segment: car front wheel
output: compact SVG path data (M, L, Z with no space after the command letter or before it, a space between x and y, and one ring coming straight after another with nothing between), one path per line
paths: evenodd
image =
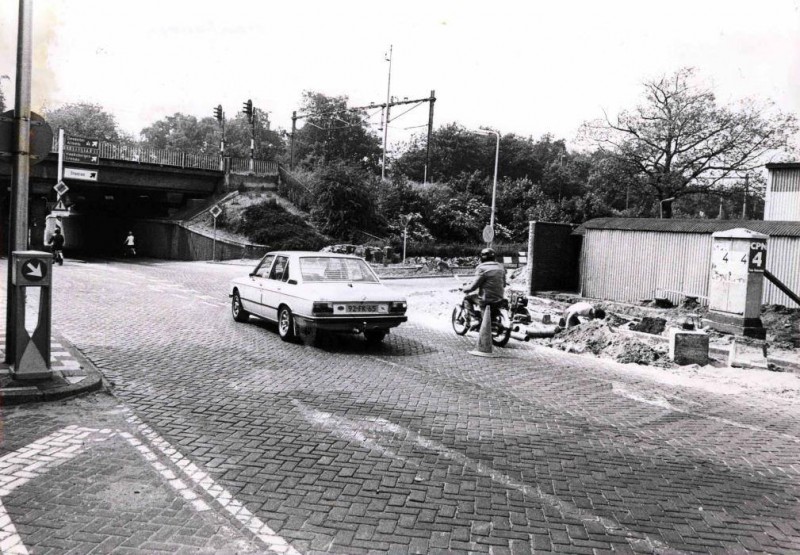
M249 313L244 310L239 293L235 291L232 298L231 309L232 315L234 320L238 322L244 322L248 321L249 317Z
M295 336L293 316L291 311L288 307L284 306L280 308L278 316L278 331L280 338L284 341L290 341L294 340Z

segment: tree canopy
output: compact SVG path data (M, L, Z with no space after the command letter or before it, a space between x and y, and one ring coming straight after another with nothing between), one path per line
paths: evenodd
M45 109L43 115L53 130L62 129L69 135L98 139L111 142L123 142L132 140L131 135L119 129L115 116L105 111L99 104L81 103L69 103L54 109Z
M319 163L343 162L352 165L356 165L375 172L380 170L381 151L380 138L370 130L365 111L348 108L347 96L334 97L305 90L298 115L298 128L294 140L294 159L297 164L307 167L312 167Z
M791 135L797 131L796 118L776 110L772 104L745 100L734 106L719 106L713 92L696 83L695 72L690 68L684 68L672 74L644 83L644 100L635 108L621 112L617 117L584 123L581 133L589 142L616 159L615 168L619 177L627 183L649 191L657 200L680 197L698 193L726 194L737 179L763 165L766 154L785 148Z

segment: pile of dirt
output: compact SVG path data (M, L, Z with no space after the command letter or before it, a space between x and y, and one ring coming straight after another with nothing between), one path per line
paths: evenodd
M768 340L773 346L786 349L800 348L800 309L796 309L788 308L782 305L765 305L762 309L761 317L762 323L768 331Z
M623 363L634 363L644 365L671 366L666 346L655 341L651 343L639 338L627 335L617 330L608 321L592 320L577 326L564 330L549 341L550 346L572 353L589 353Z

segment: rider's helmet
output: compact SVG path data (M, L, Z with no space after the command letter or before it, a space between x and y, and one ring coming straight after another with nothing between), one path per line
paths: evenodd
M494 261L496 256L495 251L491 248L484 248L480 253L480 258L481 262Z

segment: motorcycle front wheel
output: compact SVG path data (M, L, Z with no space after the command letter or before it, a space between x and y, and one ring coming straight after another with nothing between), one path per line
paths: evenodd
M453 308L451 322L452 320L452 326L456 334L462 336L466 334L469 329L469 316L463 305L459 305Z

